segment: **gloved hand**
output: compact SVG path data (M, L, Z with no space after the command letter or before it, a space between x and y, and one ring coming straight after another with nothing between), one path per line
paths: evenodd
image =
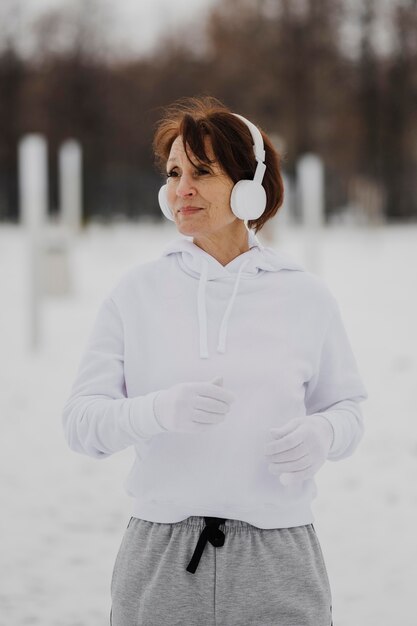
M318 415L312 415L299 418L294 418L282 427L269 429L274 439L265 445L265 454L270 462L268 468L272 474L280 475L280 480L283 485L290 485L312 477L324 463L333 441L333 427L325 417Z
M161 426L167 430L179 432L200 432L210 430L214 425L223 422L225 414L229 412L231 404L236 398L232 392L222 388L223 382L222 377L217 377L210 382L200 382L180 383L157 393L154 400L154 411L155 417Z

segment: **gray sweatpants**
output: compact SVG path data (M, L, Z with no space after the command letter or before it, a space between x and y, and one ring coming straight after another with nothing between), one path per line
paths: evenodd
M320 544L312 524L282 529L262 529L240 520L192 516L177 523L158 523L132 517L124 534L115 562L111 585L112 608L111 615L111 626L332 626L331 590Z

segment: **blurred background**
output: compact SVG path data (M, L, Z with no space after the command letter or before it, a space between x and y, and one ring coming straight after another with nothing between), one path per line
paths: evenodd
M0 626L97 626L109 623L111 570L130 514L130 502L122 487L134 457L130 448L102 462L70 452L64 440L60 416L98 307L115 283L131 265L156 258L178 231L162 215L156 198L162 179L155 167L150 143L163 106L183 96L210 94L260 126L273 140L282 157L286 200L280 212L257 235L264 244L286 251L311 271L321 275L337 298L369 397L363 408L367 432L355 455L340 463L327 463L317 476L318 494L313 509L332 588L335 626L415 626L414 582L417 578L417 543L415 539L417 440L415 389L417 362L417 0L175 0L134 1L86 0L0 0L0 503Z
M370 194L375 196L372 210L390 221L417 218L417 116L416 97L417 71L416 2L409 0L222 0L136 2L126 0L117 4L108 0L56 1L1 0L0 13L0 220L18 220L17 164L16 149L19 138L26 132L39 132L47 136L50 171L49 212L58 211L57 152L60 143L71 136L81 142L85 164L84 219L151 216L160 217L154 195L160 183L150 149L153 127L161 112L160 107L182 96L209 93L256 122L269 134L277 136L288 174L293 176L297 160L304 152L315 152L323 159L326 169L326 216L335 218Z

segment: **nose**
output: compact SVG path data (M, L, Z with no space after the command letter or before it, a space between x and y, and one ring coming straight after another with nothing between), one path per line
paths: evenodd
M191 175L184 173L183 172L176 188L176 193L178 197L182 197L193 196L197 193L196 192L193 182L193 179Z

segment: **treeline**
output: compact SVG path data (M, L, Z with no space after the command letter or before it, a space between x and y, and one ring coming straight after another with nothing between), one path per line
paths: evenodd
M162 181L152 162L151 143L154 126L163 106L185 95L210 94L219 98L236 111L253 119L276 139L282 153L285 170L292 176L298 157L309 150L321 155L325 163L327 211L333 213L348 202L354 180L366 181L382 192L383 210L388 220L417 218L417 1L412 0L392 2L390 21L392 28L390 52L382 54L375 45L375 28L381 1L362 0L357 30L358 43L354 55L347 50L344 34L347 18L347 0L224 0L210 12L206 22L161 40L153 52L134 59L116 61L95 18L94 4L70 23L68 14L53 12L36 24L37 50L30 60L20 52L14 38L0 27L0 219L18 220L17 149L19 137L28 132L41 132L48 140L50 167L50 211L57 211L57 151L61 142L70 137L78 139L83 147L85 220L94 215L110 216L121 214L132 218L143 214L160 215L155 195Z

